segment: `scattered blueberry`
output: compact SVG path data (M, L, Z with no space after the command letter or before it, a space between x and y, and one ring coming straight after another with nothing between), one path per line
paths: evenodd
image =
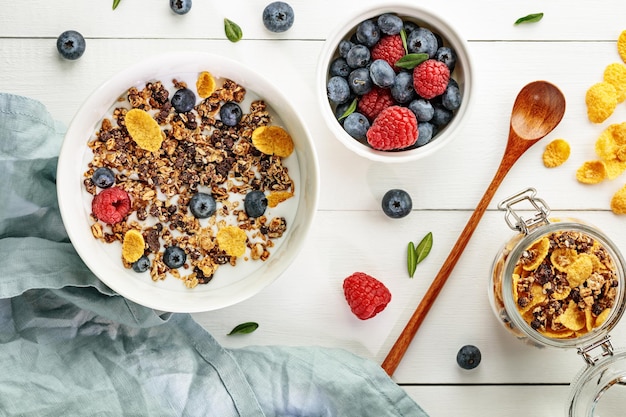
M369 48L363 45L356 45L350 49L346 57L346 61L351 68L360 68L364 67L371 62L371 54Z
M456 359L458 365L462 368L468 370L476 368L480 364L481 360L481 352L476 346L472 345L465 345L458 351Z
M346 102L350 97L350 88L346 79L346 78L339 76L334 76L329 79L327 86L327 94L330 101L338 104Z
M441 98L443 107L451 111L457 110L461 104L461 94L457 83L449 83Z
M339 54L343 59L347 58L347 55L350 50L354 45L355 44L347 40L341 40L338 47L339 53Z
M114 172L110 169L106 167L100 167L95 170L92 176L92 180L94 184L98 187L103 189L111 187L115 182L115 176Z
M391 189L384 194L382 201L382 211L388 216L395 219L407 216L412 211L412 200L410 196L406 191L399 189Z
M175 110L179 113L185 113L191 111L195 105L196 97L194 93L191 89L185 88L181 88L174 93L171 99L171 103Z
M349 66L344 58L338 57L331 62L329 72L332 77L337 75L343 77L347 77L352 70Z
M401 104L408 103L414 98L415 94L415 90L413 84L413 78L412 73L402 71L398 73L395 78L390 90L392 96L395 101Z
M431 141L434 135L435 131L435 127L432 123L428 122L418 122L418 138L415 145L418 147L423 146Z
M192 6L192 0L170 0L170 7L173 12L179 15L181 15L185 14L189 12Z
M380 39L380 31L377 24L372 20L365 20L358 25L356 31L356 38L360 44L364 45L369 48L375 45Z
M263 215L267 207L268 202L266 196L262 191L256 190L252 190L245 195L244 202L244 207L247 215L253 218L257 218Z
M63 58L70 60L75 60L81 57L85 51L86 47L86 43L84 37L78 32L74 30L69 30L62 33L59 36L56 43L57 49Z
M425 53L431 58L435 57L438 47L437 37L431 31L425 28L420 27L410 33L407 37L407 48L410 53Z
M177 246L169 246L165 249L163 257L163 261L165 265L172 269L178 268L184 265L186 261L187 256L183 249Z
M394 35L399 34L403 27L403 23L402 19L398 16L390 13L386 13L379 16L377 21L379 29L383 33L387 35Z
M434 108L434 112L431 121L434 125L438 127L442 127L449 123L453 116L453 112L449 110L442 106L436 105Z
M132 268L134 272L141 273L147 271L150 267L151 264L149 259L146 255L142 255L139 259L132 264Z
M220 108L220 119L224 125L229 126L235 126L241 121L243 114L241 107L235 102L230 101L223 104Z
M370 73L370 77L373 83L378 86L384 88L391 87L394 83L395 76L395 72L388 62L382 59L378 59L373 61L369 69Z
M439 48L438 49L434 58L437 60L442 62L446 64L446 65L450 70L451 74L455 67L457 59L457 56L455 51L449 47L444 46Z
M263 23L269 31L277 33L287 31L293 25L295 16L293 8L287 3L280 1L276 1L267 5L264 10L262 16Z
M206 193L198 192L192 196L189 202L189 208L193 216L197 218L207 218L211 216L215 213L216 209L216 202L212 195Z
M366 133L370 126L368 119L362 114L357 112L353 112L344 119L343 125L344 129L349 135L358 140L362 140L366 138Z
M434 112L434 108L432 104L428 101L424 99L420 98L410 102L408 106L411 111L416 115L418 122L424 122L429 121L433 118Z
M371 90L373 84L371 79L369 70L366 68L358 68L351 72L348 78L348 83L350 88L355 94L360 95L365 94Z

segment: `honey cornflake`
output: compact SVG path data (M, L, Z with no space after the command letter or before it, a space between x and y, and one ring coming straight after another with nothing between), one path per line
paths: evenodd
M618 53L623 61L626 63L626 30L625 30L620 33L620 34L617 41L617 47Z
M613 114L618 102L616 89L612 84L605 81L602 81L591 86L587 91L585 98L585 102L587 106L587 114L590 121L594 123L602 123Z
M291 192L287 191L275 191L270 193L267 197L268 205L269 207L273 208L277 206L282 202L285 201L294 196L295 195Z
M545 167L550 168L556 167L561 165L568 160L571 151L569 143L563 139L555 139L547 145L543 153L543 162Z
M124 260L130 263L137 261L144 253L145 247L145 242L143 236L139 231L134 229L130 229L125 233L122 244L122 255Z
M125 116L125 121L126 127L131 137L139 147L150 152L154 152L160 149L163 139L163 133L157 121L146 111L139 109L130 109Z
M616 96L617 102L620 103L626 100L626 66L622 63L613 63L608 65L605 69L603 76L604 81L609 83L615 87L617 95Z
M243 255L245 253L247 236L244 230L236 226L228 225L218 230L216 238L219 248L225 251L230 256L238 257Z
M608 175L606 166L604 162L599 160L585 161L582 166L577 170L576 175L576 179L580 182L586 184L596 184L601 182L606 179Z
M613 213L618 214L626 214L626 184L614 194L611 199L610 206Z
M214 78L210 72L206 71L202 71L199 75L196 82L196 89L198 94L200 98L206 98L210 96L215 91L216 87L216 83Z
M260 126L255 129L252 134L252 141L254 146L260 151L268 155L276 155L282 157L287 157L294 151L294 144L292 138L286 130L279 126L272 125L270 126Z

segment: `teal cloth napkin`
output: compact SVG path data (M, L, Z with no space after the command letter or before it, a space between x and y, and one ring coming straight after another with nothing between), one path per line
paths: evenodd
M69 241L59 213L55 184L57 158L65 128L54 120L41 103L24 97L0 93L0 253L3 259L0 279L0 416L154 416L331 417L426 417L424 411L374 363L343 350L317 347L255 346L238 349L225 349L189 315L158 312L124 299L98 280L82 262Z

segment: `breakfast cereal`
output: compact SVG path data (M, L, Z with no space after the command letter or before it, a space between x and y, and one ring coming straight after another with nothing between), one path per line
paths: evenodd
M548 144L545 149L542 156L543 160L544 166L551 168L559 166L566 162L569 157L571 152L569 143L563 139L555 139Z

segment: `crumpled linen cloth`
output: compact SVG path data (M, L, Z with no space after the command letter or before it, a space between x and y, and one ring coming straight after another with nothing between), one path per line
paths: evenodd
M171 416L260 417L264 416L351 417L426 417L424 411L374 363L343 350L317 347L255 346L238 349L225 349L189 315L157 312L124 299L99 281L82 262L69 241L61 219L56 198L55 177L57 158L65 128L53 119L41 103L24 97L0 93L0 252L2 259L0 278L0 416Z

